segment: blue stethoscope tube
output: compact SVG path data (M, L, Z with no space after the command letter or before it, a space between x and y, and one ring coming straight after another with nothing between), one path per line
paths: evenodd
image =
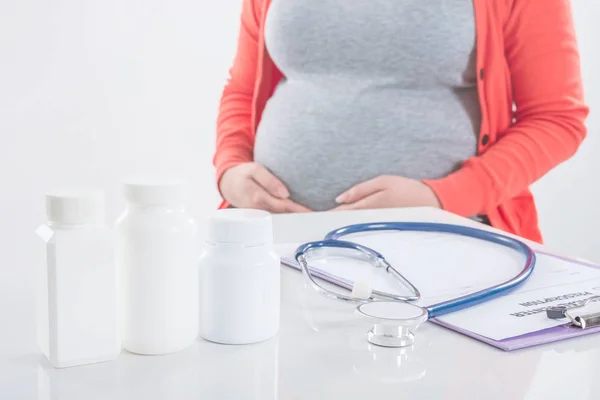
M519 274L509 280L485 289L453 299L425 307L429 319L448 314L483 303L505 294L525 282L534 270L536 259L535 252L527 245L521 241L507 236L475 228L451 224L416 222L382 222L380 223L368 223L351 225L334 230L328 233L324 240L305 244L299 247L296 252L296 259L303 256L309 249L330 247L345 248L357 250L371 258L377 258L385 260L381 254L367 247L352 242L339 240L342 237L353 234L377 231L408 231L431 232L455 234L482 240L504 246L515 250L522 254L526 260L523 268Z

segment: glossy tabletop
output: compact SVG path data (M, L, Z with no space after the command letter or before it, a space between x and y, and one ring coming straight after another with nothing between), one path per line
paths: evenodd
M9 330L0 331L0 399L80 400L105 399L257 399L497 399L600 399L600 336L590 336L508 353L432 324L425 324L418 329L416 343L412 348L402 349L377 348L367 343L365 334L369 326L355 316L352 307L321 298L305 287L301 273L283 267L281 328L277 337L261 344L245 346L222 346L199 340L190 348L177 354L153 357L135 355L123 352L117 361L60 370L51 368L36 349L33 335L30 331L17 335L9 335ZM275 216L275 240L281 243L301 242L320 238L330 229L357 222L414 220L472 224L477 223L431 209L404 209ZM27 312L14 312L13 317L23 319L33 329L33 315ZM20 298L0 298L4 302L10 301L19 306Z

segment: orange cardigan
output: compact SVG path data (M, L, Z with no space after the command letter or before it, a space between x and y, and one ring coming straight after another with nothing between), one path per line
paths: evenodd
M473 0L475 9L477 48L478 88L482 117L477 155L465 161L458 171L442 179L425 181L436 193L444 209L462 216L486 214L493 226L535 241L542 242L534 200L528 186L575 153L587 133L584 123L589 111L584 103L578 50L569 0ZM237 164L252 161L255 134L265 105L282 76L266 51L264 40L264 24L270 0L244 0L237 51L221 100L217 123L217 140L214 161L218 183L225 170Z

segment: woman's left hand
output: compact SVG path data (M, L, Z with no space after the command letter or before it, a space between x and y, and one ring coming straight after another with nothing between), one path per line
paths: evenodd
M391 176L383 175L361 183L352 187L337 197L336 202L343 204L333 209L337 210L366 209L389 208L418 207L432 207L441 208L441 205L437 197L431 188L423 182L400 176Z

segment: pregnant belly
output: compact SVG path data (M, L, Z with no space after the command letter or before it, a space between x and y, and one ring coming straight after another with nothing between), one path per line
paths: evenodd
M461 162L475 153L477 127L473 108L478 109L477 100L472 93L447 91L408 91L395 88L350 89L345 86L319 86L289 81L280 85L263 113L257 134L254 152L255 161L262 164L284 182L290 191L292 199L316 211L327 210L335 207L335 198L351 186L374 177L386 174L406 176L415 179L440 178L455 170Z

